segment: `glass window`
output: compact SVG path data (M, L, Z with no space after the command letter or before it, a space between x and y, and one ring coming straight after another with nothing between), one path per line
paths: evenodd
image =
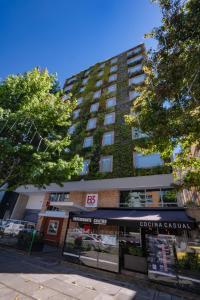
M114 131L109 131L111 132L105 132L103 135L102 144L103 146L108 145L110 145L114 143Z
M86 129L88 130L96 128L96 126L97 118L92 118L88 120L87 127Z
M108 81L111 82L117 80L117 74L112 74L114 75L110 75Z
M92 104L90 108L90 112L94 112L98 111L99 107L99 103L96 103Z
M90 137L86 137L84 140L83 148L91 147L93 144L93 138L91 135Z
M113 156L103 156L102 158L101 156L100 163L100 172L112 172L113 158Z
M130 64L140 60L144 58L143 55L140 55L133 57L127 60L127 63Z
M133 141L135 139L145 138L149 136L148 135L144 133L138 128L136 128L132 127L132 137Z
M116 64L118 60L118 57L114 57L116 58L112 58L110 62L112 63L110 64Z
M129 56L131 55L138 54L140 52L141 52L142 47L141 49L141 47L137 47L137 48L131 50L127 52L128 57Z
M75 125L71 125L68 130L68 134L72 135L75 131L76 127L75 129Z
M113 73L111 72L116 72L118 68L117 69L117 65L112 66L110 68L110 72Z
M139 84L143 82L144 82L145 78L145 74L141 74L141 75L136 76L129 79L129 85L135 84Z
M132 67L129 67L128 70L129 74L131 74L135 72L141 71L142 70L142 66L143 65L139 64Z
M111 93L116 91L116 86L117 88L116 84L109 86L107 89L108 92Z
M129 99L130 101L139 96L141 94L137 91L130 91L129 94Z
M72 89L73 85L74 84L71 84L65 87L65 91L70 91Z
M80 105L83 101L83 97L81 97L77 99L77 105Z
M107 125L115 123L115 114L113 111L112 113L106 114L104 120L104 125Z
M86 77L90 72L90 70L87 70L84 74Z
M113 97L106 100L106 108L108 108L112 107L116 105L116 99L117 98Z
M104 68L105 67L105 63L101 63L103 64L100 64L99 68Z
M48 226L47 234L52 235L57 235L59 225L59 221L57 220L50 220Z
M100 98L101 96L101 90L99 90L95 92L93 96L94 99Z
M163 160L161 158L159 153L156 153L145 155L138 153L134 153L133 155L133 159L135 168L149 168L158 166L162 166L163 164Z
M102 69L99 73L98 71L98 77L99 77L103 76L104 72Z
M84 175L89 173L89 171L90 159L86 159L88 160L84 160L83 163L83 169L81 173L80 174L80 175Z
M88 78L84 78L83 80L83 84L87 84L88 82Z
M83 92L85 90L85 86L84 86L80 88L80 92Z
M75 76L67 80L67 84L69 84L75 80L76 80L76 77Z
M102 85L103 81L101 80L100 80L96 82L96 87L100 87Z
M74 120L75 119L79 117L80 111L80 109L76 109L78 110L74 110L73 115Z

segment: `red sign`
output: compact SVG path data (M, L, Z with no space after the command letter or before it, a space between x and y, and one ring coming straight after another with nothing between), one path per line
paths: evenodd
M85 207L91 207L89 208L97 207L98 201L98 194L87 194L86 196L86 200Z

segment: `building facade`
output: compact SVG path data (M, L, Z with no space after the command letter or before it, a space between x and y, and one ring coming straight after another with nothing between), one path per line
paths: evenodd
M131 108L138 95L137 87L144 84L145 78L142 65L145 55L145 49L143 43L112 58L101 62L67 79L64 86L66 97L70 102L70 92L77 100L77 106L72 115L72 126L68 129L73 141L66 152L66 156L76 153L85 158L82 173L60 186L53 184L39 190L33 186L17 188L17 192L30 198L29 209L35 209L34 203L40 203L40 211L38 215L37 229L43 232L46 242L63 247L63 253L67 259L94 267L118 272L124 269L147 272L147 255L148 249L159 248L159 242L171 257L166 258L164 263L154 262L152 256L152 275L155 270L162 272L162 268L172 269L174 257L170 249L176 239L178 252L185 251L191 238L197 238L197 233L193 232L193 225L192 212L188 213L179 206L183 204L173 188L173 178L170 168L165 166L163 161L158 153L143 155L134 151L138 141L149 137L141 131L138 123L138 128L132 128L124 122L124 116L131 113ZM166 263L167 258L170 264Z

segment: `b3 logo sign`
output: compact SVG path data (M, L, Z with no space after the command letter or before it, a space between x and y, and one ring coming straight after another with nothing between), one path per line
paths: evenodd
M91 207L89 208L96 207L97 207L98 201L98 194L87 194L86 196L86 200L85 207Z

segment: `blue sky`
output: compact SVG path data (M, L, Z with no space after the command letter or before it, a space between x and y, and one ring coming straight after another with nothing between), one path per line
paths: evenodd
M134 46L145 41L147 47L155 46L154 41L149 41L144 39L144 34L148 32L155 26L159 26L161 18L158 6L150 3L150 0L0 0L0 35L1 39L0 54L0 75L1 79L10 74L20 73L31 69L36 66L47 67L50 72L57 72L59 81L63 84L64 79L98 62L113 56Z

